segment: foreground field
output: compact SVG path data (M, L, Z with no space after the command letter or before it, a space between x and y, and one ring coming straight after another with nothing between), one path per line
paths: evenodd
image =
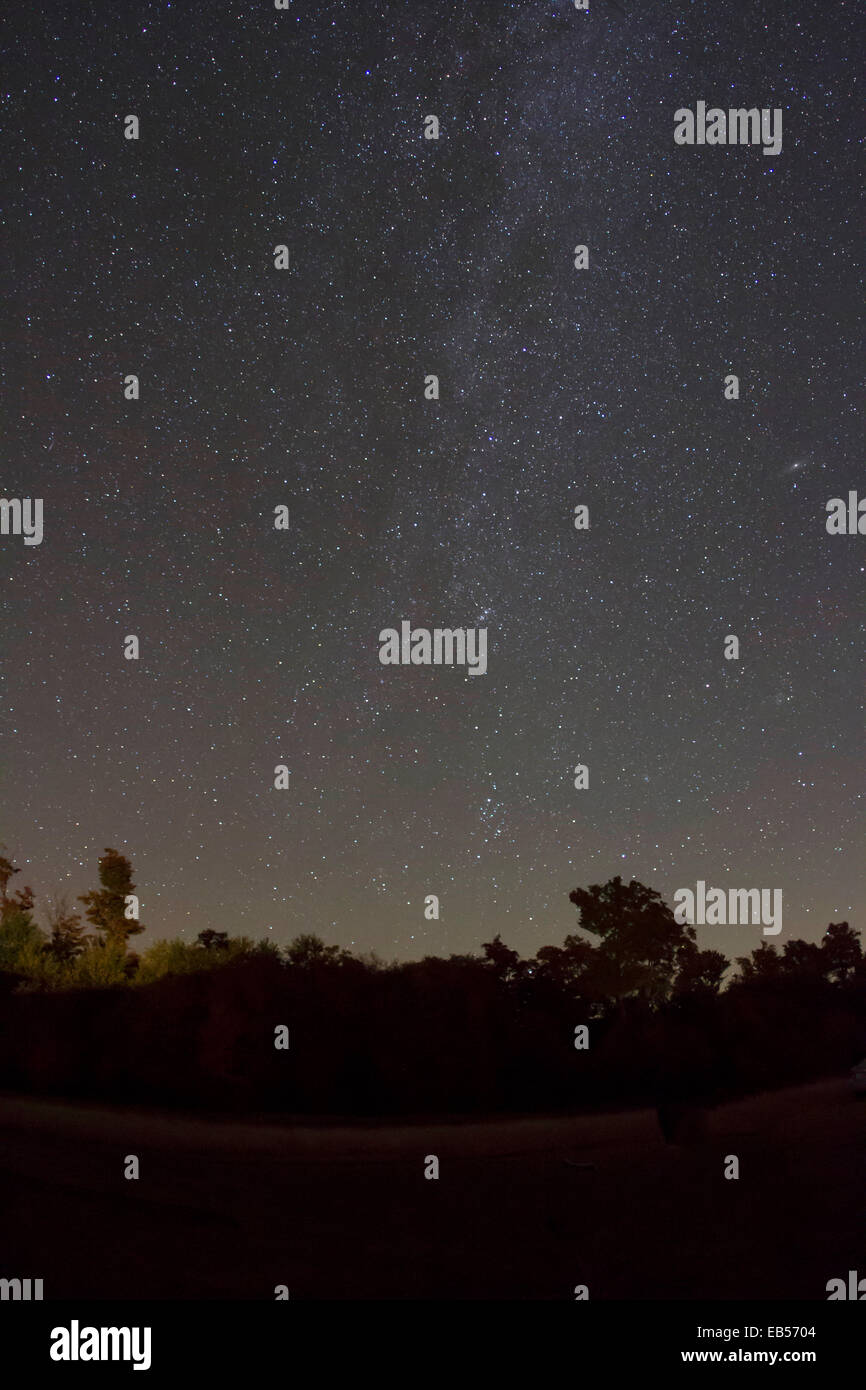
M701 1146L683 1149L664 1144L654 1111L446 1124L348 1126L197 1120L171 1114L63 1104L5 1095L0 1102L0 1277L41 1277L47 1298L272 1299L275 1285L287 1284L292 1299L572 1299L575 1284L587 1284L591 1299L826 1299L826 1280L866 1268L866 1103L853 1101L843 1081L828 1081L754 1097L715 1109ZM134 1153L140 1160L140 1180L123 1179L124 1159ZM725 1157L739 1157L740 1180L724 1179ZM439 1158L439 1181L423 1178L427 1155Z

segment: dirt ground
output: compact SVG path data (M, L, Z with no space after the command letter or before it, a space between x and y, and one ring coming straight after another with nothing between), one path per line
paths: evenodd
M175 1114L0 1096L0 1277L43 1278L45 1299L273 1299L276 1284L288 1285L291 1299L573 1299L575 1284L588 1285L590 1299L826 1299L826 1281L856 1269L866 1276L866 1102L852 1099L842 1079L756 1096L714 1110L703 1142L689 1149L666 1145L653 1110L601 1115L402 1125L322 1125L191 1118ZM140 1159L140 1179L125 1180L123 1162L132 1153ZM439 1180L423 1177L428 1154L439 1157ZM723 1177L728 1154L739 1157L739 1180Z

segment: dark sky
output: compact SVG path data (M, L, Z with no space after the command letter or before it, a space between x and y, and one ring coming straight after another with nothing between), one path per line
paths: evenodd
M3 594L2 838L38 893L94 887L98 854L111 845L132 857L149 939L212 927L286 942L302 930L390 958L475 949L496 932L526 955L575 927L568 891L619 874L672 894L696 883L784 890L784 934L817 939L830 919L862 927L862 537L827 535L825 502L864 485L859 407L858 132L854 79L863 36L853 3L592 0L588 14L552 0L452 3L137 4L18 5L4 86L8 292L0 496L44 498L44 543L0 536ZM418 627L487 627L488 671L380 665L378 633L405 618ZM695 104L783 109L783 148L675 146L674 111ZM701 930L698 941L735 956L760 944L759 926ZM441 921L423 920L425 894L441 896ZM141 400L124 400L125 374L141 375ZM275 764L291 769L290 790L273 790ZM123 660L127 633L139 635L141 660ZM575 764L589 764L590 789L574 790ZM276 505L290 506L290 531L273 529ZM590 506L590 530L574 531L573 509ZM125 115L139 115L140 140L123 139ZM422 138L426 114L442 123L438 143ZM428 373L440 376L441 400L424 401ZM740 400L724 400L726 374L740 376ZM739 636L740 661L723 659L726 635ZM574 246L589 246L589 270L573 269ZM290 270L273 268L279 243L290 247Z

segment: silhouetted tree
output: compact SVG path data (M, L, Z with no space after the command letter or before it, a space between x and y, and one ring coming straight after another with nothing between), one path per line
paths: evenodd
M125 898L135 892L130 861L126 856L108 847L98 862L101 888L78 897L85 904L87 919L100 931L103 944L116 944L125 943L128 937L144 931L143 923L125 917Z
M6 910L15 912L20 911L27 913L32 913L34 906L34 893L32 887L25 886L7 898Z
M782 956L782 969L784 973L817 980L823 978L827 965L827 960L820 945L799 939L792 939L784 945Z
M737 957L736 962L740 969L740 977L743 982L748 982L776 978L782 973L782 960L773 944L763 940L758 947L752 951L750 956Z
M312 966L339 964L345 954L339 946L325 944L317 935L307 933L298 935L284 950L285 959L290 965L300 968L308 968Z
M44 947L45 936L33 919L32 914L28 910L11 908L9 905L0 922L0 970L26 973L28 966L34 964L37 952Z
M678 959L679 968L674 985L674 995L717 995L720 991L724 975L730 963L723 953L713 950L700 950L696 947L681 949Z
M4 916L9 902L7 894L7 888L10 878L20 871L9 858L0 853L0 917ZM0 850L6 847L0 846Z
M209 928L200 932L196 938L196 944L201 946L206 950L224 950L228 947L229 941L229 937L227 932L219 931Z
M536 979L553 984L572 993L578 988L591 964L596 949L592 945L573 934L568 934L561 947L546 946L539 949L532 963L532 972Z
M509 983L519 978L523 970L523 964L518 952L508 947L503 943L498 933L493 940L482 945L485 961L498 979L505 983Z
M46 952L62 965L68 963L81 953L92 939L84 933L84 926L80 914L71 909L67 899L63 896L58 896L47 906L46 915L51 937L45 947Z
M822 939L821 949L824 957L826 974L833 982L841 983L851 978L863 959L859 935L846 921L839 923L830 923Z
M580 928L596 938L599 943L588 961L583 983L595 995L621 1001L632 994L652 1002L659 1002L670 995L680 956L695 942L695 928L678 923L658 892L633 879L626 886L617 875L605 884L572 891L568 898L578 908Z

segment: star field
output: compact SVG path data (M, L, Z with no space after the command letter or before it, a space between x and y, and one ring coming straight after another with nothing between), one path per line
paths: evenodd
M10 168L3 497L44 497L44 544L0 537L3 586L2 837L38 895L91 888L103 846L130 854L150 939L212 927L287 942L302 930L390 958L475 950L495 933L526 954L574 929L569 890L619 873L671 894L696 880L784 889L785 932L816 940L831 919L862 926L862 538L826 534L825 502L862 485L856 240L855 8L792 1L744 6L532 3L433 4L143 5L13 17L21 60L2 89ZM488 627L488 673L380 665L377 634L405 618L420 626ZM784 110L784 147L683 148L673 144L673 111L699 101ZM760 944L758 928L701 928L698 942L734 956ZM126 374L140 375L141 400L123 399ZM424 921L428 893L441 896L441 921ZM141 660L122 659L127 633L139 635ZM273 790L275 764L291 769L290 790ZM126 113L139 115L140 140L122 138ZM740 661L723 659L726 634L740 637ZM590 766L589 790L573 789L575 764ZM274 270L274 245L289 246L290 270ZM590 530L573 529L576 505L590 507ZM424 400L424 377L439 376L440 400ZM740 400L724 399L726 374L739 375ZM290 530L273 529L276 505L289 506ZM422 138L428 113L440 119L439 141ZM574 270L575 245L589 246L589 270Z

